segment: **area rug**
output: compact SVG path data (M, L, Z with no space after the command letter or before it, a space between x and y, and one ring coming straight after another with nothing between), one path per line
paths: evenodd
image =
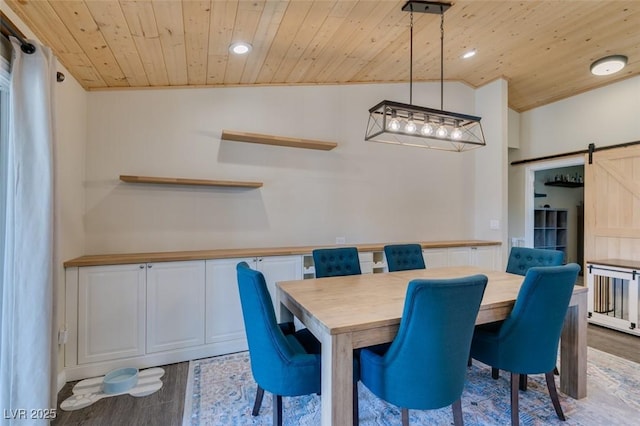
M520 425L638 425L640 420L640 365L588 347L588 398L575 400L560 393L561 402L567 421L562 423L557 418L547 391L543 375L529 376L528 391L520 392ZM210 425L272 425L272 397L266 391L259 417L252 417L251 412L257 388L251 373L248 352L243 352L223 356L191 361L184 408L183 426ZM463 416L465 425L510 425L509 375L501 371L500 380L491 379L490 368L474 360L473 365L468 371L467 380L462 397ZM400 425L400 409L381 400L371 393L363 384L359 383L360 426ZM283 419L286 426L314 426L320 424L320 397L316 395L283 398ZM410 425L452 425L451 407L428 411L410 410Z
M83 380L74 385L72 391L73 395L64 400L60 405L61 409L67 411L77 410L88 406L104 398L125 394L129 394L135 397L141 397L149 395L159 390L162 386L161 378L164 374L164 369L155 367L139 371L137 383L131 388L119 393L103 393L102 386L104 376L97 377Z

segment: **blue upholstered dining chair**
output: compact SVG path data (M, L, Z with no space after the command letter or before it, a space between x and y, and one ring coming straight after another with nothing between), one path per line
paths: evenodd
M532 267L528 270L512 311L506 319L494 329L486 328L476 328L471 347L471 356L489 366L511 372L511 425L518 425L519 421L518 394L519 376L523 374L535 374L544 373L549 393L558 418L565 420L556 390L553 371L556 364L559 341L565 317L580 267L575 263L562 266Z
M422 252L422 248L420 244L396 244L394 245L388 245L384 246L384 251L389 273L390 272L401 271L406 270L425 269L425 264Z
M520 247L512 247L509 257L506 272L515 274L525 276L529 268L536 266L561 266L564 262L564 252L557 250ZM520 390L527 390L527 376L524 374L520 376ZM499 378L499 369L492 367L492 376L495 380ZM557 375L557 368L553 370ZM483 328L483 326L478 327Z
M357 275L361 274L361 270L358 255L358 251L356 247L342 247L338 248L316 249L312 252L314 262L316 278L339 276Z
M542 249L519 247L513 247L510 252L506 269L506 272L525 276L528 269L534 266L559 266L563 264L564 260L564 252L558 250Z
M264 277L260 272L250 269L246 262L241 262L236 266L239 291L250 356L252 372L258 387L252 414L257 417L265 390L274 394L273 413L273 425L282 425L282 396L298 396L320 392L321 382L320 356L318 352L320 345L307 329L297 332L286 324L281 326L277 324L272 302Z
M466 372L466 362L476 319L487 282L487 276L476 275L463 278L436 280L416 279L409 283L399 330L392 344L362 350L360 355L361 369L361 381L377 396L401 408L403 426L408 425L408 409L428 410L452 405L454 424L463 425L460 397L463 390Z
M320 342L306 329L296 331L293 323L277 323L271 297L262 273L251 269L246 262L239 262L236 269L243 316L249 349L252 374L258 386L252 414L258 416L265 390L273 393L273 426L282 426L282 396L298 396L321 392ZM357 383L359 379L359 361L354 359L354 388L353 392L354 420L353 425L358 426L358 402Z

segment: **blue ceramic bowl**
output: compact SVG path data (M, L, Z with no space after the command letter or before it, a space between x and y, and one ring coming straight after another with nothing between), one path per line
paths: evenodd
M111 394L122 393L132 388L137 384L138 378L138 368L121 368L109 372L105 376L103 382L103 392L106 394Z

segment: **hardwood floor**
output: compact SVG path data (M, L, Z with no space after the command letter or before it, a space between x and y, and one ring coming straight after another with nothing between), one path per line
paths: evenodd
M165 373L162 378L163 386L160 390L148 396L138 398L128 395L103 398L90 406L79 410L71 411L62 411L59 404L72 394L72 387L78 382L68 382L58 394L57 418L50 424L57 426L80 425L105 426L136 426L140 425L163 426L181 425L189 362L184 362L163 366Z
M58 417L51 424L57 426L82 425L91 426L109 426L113 425L124 426L142 425L161 426L181 426L188 369L188 362L163 366L166 374L162 377L163 387L159 391L146 397L138 398L127 395L105 398L84 409L68 412L61 410L59 404L72 394L72 387L78 382L68 382L58 394ZM595 348L635 362L640 363L640 337L589 324L588 329L588 345Z
M587 340L588 346L635 362L640 364L640 337L596 325L589 324L588 329Z

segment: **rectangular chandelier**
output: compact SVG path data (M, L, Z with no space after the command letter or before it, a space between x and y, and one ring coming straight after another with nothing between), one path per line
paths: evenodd
M369 119L365 139L369 141L461 152L484 146L486 145L482 128L479 117L385 100L369 109Z
M486 145L484 135L479 117L443 110L444 88L444 12L453 5L447 2L440 2L413 0L408 0L401 9L410 13L409 103L407 104L385 100L369 109L369 119L365 136L365 141L371 141L459 152L481 147ZM413 12L440 15L440 110L412 105L413 79Z

